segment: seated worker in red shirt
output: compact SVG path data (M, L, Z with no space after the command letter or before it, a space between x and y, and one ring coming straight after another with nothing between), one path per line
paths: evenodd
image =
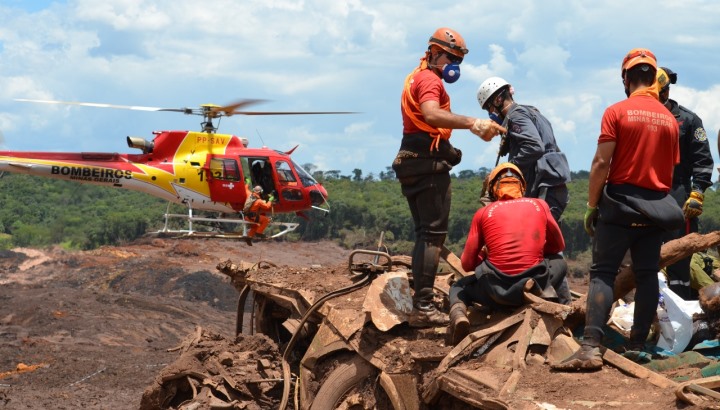
M571 300L568 287L561 287L567 272L567 264L560 253L565 245L561 231L546 202L536 198L524 198L526 183L521 172L513 163L502 163L491 172L486 180L489 195L492 202L478 210L473 218L461 261L464 270L475 273L459 280L451 286L449 298L451 304L449 334L451 342L455 345L469 333L469 322L466 315L467 306L474 302L492 308L504 306L519 306L523 304L523 287L530 278L535 281L534 293L563 304L568 304Z
M272 209L274 199L272 195L266 201L262 199L263 188L259 185L254 187L251 193L245 203L244 208L245 221L251 222L251 226L245 239L248 245L252 247L252 238L256 236L264 238L263 232L267 227L270 221L270 219L264 214Z

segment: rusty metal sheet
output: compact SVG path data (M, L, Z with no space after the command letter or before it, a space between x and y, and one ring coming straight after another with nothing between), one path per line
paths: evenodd
M386 331L399 324L406 321L412 309L412 299L409 283L406 272L388 272L377 277L372 283L369 288L363 303L363 311L368 315L375 326L382 331Z
M488 391L489 389L482 384L477 383L475 379L465 378L468 375L452 371L442 375L437 379L441 390L468 404L473 408L493 410L505 410L509 409L509 405L501 399L493 396L494 391ZM426 403L434 405L439 396L435 396L432 400L426 400Z
M380 383L384 390L388 395L395 410L420 410L420 398L417 389L417 376L411 373L389 374L381 371L380 378Z
M353 309L348 309L334 308L330 310L325 319L346 341L355 333L364 326L366 319L365 315L363 313Z
M573 338L571 335L560 333L554 337L552 342L549 346L546 353L547 358L547 362L552 363L560 362L575 352L580 346Z

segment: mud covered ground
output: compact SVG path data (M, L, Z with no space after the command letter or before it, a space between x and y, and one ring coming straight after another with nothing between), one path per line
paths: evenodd
M219 262L226 259L252 261L271 260L280 265L304 266L333 264L345 259L348 252L330 243L293 244L282 242L257 243L252 248L235 241L210 239L151 239L120 247L108 247L86 252L68 252L57 249L46 250L20 249L0 253L0 409L74 409L83 408L106 409L138 409L143 391L161 370L178 358L179 353L166 351L180 345L198 326L227 338L234 336L236 307L238 294L227 278L214 268ZM19 364L38 367L35 371L15 372Z
M276 358L270 357L277 347L269 341L245 338L242 346L227 345L234 339L237 293L227 277L216 270L217 264L228 259L253 263L265 260L281 267L289 286L302 285L302 275L293 274L309 269L323 278L321 291L347 282L336 276L351 253L331 243L312 243L260 242L251 247L229 240L207 239L145 239L122 247L108 247L86 252L69 252L57 249L44 250L22 249L0 253L0 409L108 409L139 409L143 395L160 375L174 373L183 352L190 352L200 328L217 341L216 345L237 357L252 358L263 366L250 366L260 374L247 377L278 378ZM667 409L690 408L676 401L674 392L628 376L608 365L599 372L588 374L551 373L547 365L538 363L527 366L511 404L517 409ZM272 408L277 402L267 398L278 396L277 387L266 385L258 393L258 402L245 408ZM572 284L573 289L584 293L587 285L580 280ZM433 346L424 346L422 354L430 355Z

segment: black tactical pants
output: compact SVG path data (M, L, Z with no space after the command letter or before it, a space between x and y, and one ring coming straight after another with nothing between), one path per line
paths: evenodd
M448 172L421 176L412 184L402 184L402 192L408 202L415 228L415 243L412 256L412 270L414 291L413 304L432 302L434 295L433 287L439 263L440 253L448 231L448 222L451 200L450 176Z
M545 187L540 188L538 195L538 198L546 201L550 209L552 215L556 222L560 223L560 219L569 202L569 192L566 185L559 185L561 186Z
M691 255L671 265L668 265L666 270L668 278L668 285L671 290L679 296L686 300L698 300L698 291L691 288L690 277L690 266L692 255ZM663 242L668 242L672 240L680 238L690 233L698 232L698 218L687 219L684 227L674 231L666 232ZM681 208L689 196L689 185L681 185L674 186L670 193Z
M451 305L461 301L468 307L473 303L478 303L486 307L511 306L513 305L518 306L522 304L522 294L516 295L512 295L520 301L513 303L509 300L503 301L495 301L492 295L500 292L490 288L498 283L493 284L486 275L480 275L480 279L478 279L478 267L475 275L470 275L460 279L451 286L449 293L449 301ZM560 254L548 256L544 261L547 266L547 276L545 285L551 285L555 290L557 299L552 301L563 304L568 304L572 301L569 289L566 284L567 264ZM518 279L527 277L521 273L517 275Z
M632 227L609 224L600 219L597 223L592 244L592 265L590 269L590 285L587 299L586 322L583 338L601 342L604 333L603 326L607 321L614 298L614 282L625 254L629 249L632 259L636 285L634 319L631 335L631 342L643 342L648 335L656 313L659 293L658 278L660 249L662 244L662 229L654 226Z

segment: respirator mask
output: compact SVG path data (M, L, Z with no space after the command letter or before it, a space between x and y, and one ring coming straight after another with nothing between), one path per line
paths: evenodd
M459 64L455 63L450 63L452 64L447 64L443 66L442 72L442 76L443 80L447 83L453 83L457 81L460 77L460 68Z

